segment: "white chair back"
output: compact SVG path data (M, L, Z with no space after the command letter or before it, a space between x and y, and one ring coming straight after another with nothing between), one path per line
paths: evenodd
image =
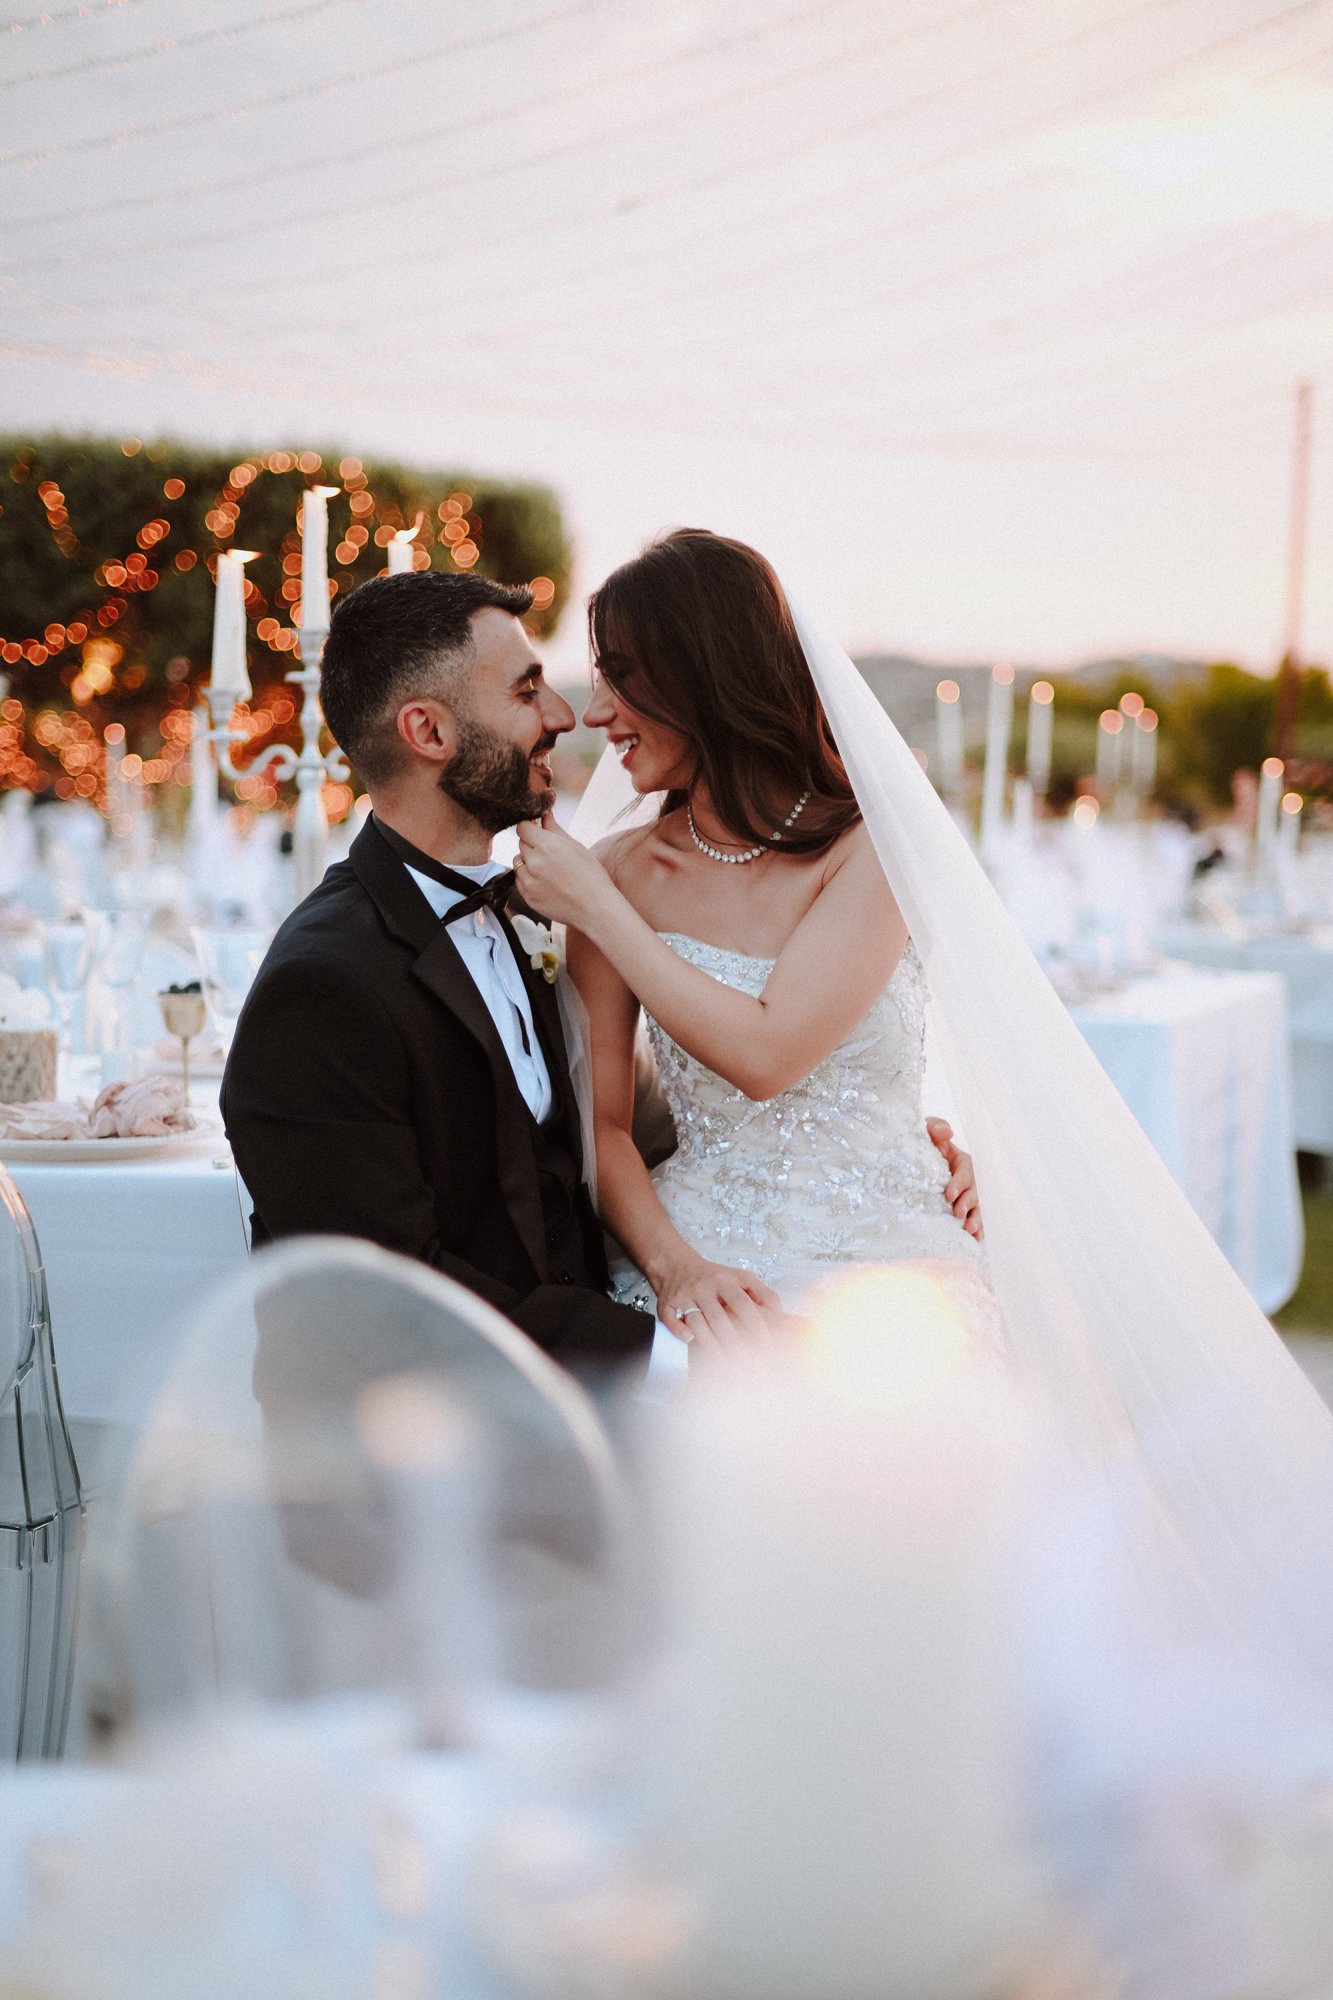
M584 1392L509 1322L463 1288L421 1265L352 1239L314 1238L269 1247L200 1307L140 1441L97 1564L111 1618L119 1706L141 1724L236 1706L377 1692L440 1704L498 1685L550 1690L599 1684L624 1633L629 1512L604 1428Z
M78 1472L60 1400L45 1276L32 1217L10 1175L0 1166L0 1755L22 1759L58 1756L63 1748L69 1705L74 1606L82 1541L82 1507Z

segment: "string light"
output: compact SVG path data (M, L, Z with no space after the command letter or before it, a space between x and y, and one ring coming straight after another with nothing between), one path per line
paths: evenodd
M152 592L161 574L149 561L149 553L171 534L172 524L164 515L153 515L136 531L136 548L122 558L106 558L93 572L107 593L98 605L83 610L65 624L50 623L41 634L21 639L0 636L0 664L42 666L116 624L127 609L130 595ZM308 448L300 451L276 450L241 461L233 467L205 513L205 523L220 548L233 541L244 498L262 473L314 475L323 469L322 455ZM389 503L381 515L360 458L348 456L339 461L338 473L355 517L334 557L345 571L373 539L367 521L374 519L373 545L384 548L405 525L399 508ZM438 516L446 525L440 538L454 567L468 571L480 558L481 519L472 516L473 495L458 489L439 505ZM273 654L294 654L300 643L295 629L274 617L260 587L247 577L244 596L256 638ZM55 479L45 479L35 488L57 545L70 561L86 554L69 524L63 489ZM289 531L279 552L281 603L291 611L299 604L301 556L298 535ZM429 544L436 539L428 518L418 516L416 565L429 566ZM18 454L10 468L10 480L21 484L32 475L34 454ZM183 547L171 559L178 573L189 573L200 559L198 551ZM81 700L106 691L85 670L75 681ZM164 496L173 502L184 496L187 482L171 475L163 483ZM126 437L120 447L127 458L143 450L141 439ZM551 579L537 579L551 594L533 599L540 609L554 600L555 587ZM351 587L351 579L333 579L334 592Z

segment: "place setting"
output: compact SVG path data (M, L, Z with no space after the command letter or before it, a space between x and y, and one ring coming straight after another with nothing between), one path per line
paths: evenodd
M180 947L150 948L149 913L133 909L78 911L39 927L45 984L27 987L0 973L0 1159L15 1165L92 1165L226 1148L215 1094L239 1011L267 944L267 933L194 929L190 947L198 966L197 976L154 987L163 965L188 972L189 956ZM132 1045L151 1005L158 1015L159 1037L145 1047Z

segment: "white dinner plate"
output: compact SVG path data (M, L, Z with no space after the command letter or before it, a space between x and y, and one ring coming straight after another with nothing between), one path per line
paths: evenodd
M147 1056L140 1058L144 1074L166 1074L177 1078L183 1072L178 1044L173 1051L163 1052L158 1046L149 1051ZM189 1072L192 1079L220 1080L223 1074L226 1058L222 1052L198 1055L190 1054Z
M15 1164L87 1164L155 1158L226 1146L220 1121L201 1118L190 1132L160 1136L89 1139L0 1139L0 1161Z

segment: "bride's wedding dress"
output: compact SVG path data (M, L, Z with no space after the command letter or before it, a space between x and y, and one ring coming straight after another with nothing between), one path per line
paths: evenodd
M682 1233L702 1251L734 1265L748 1255L785 1296L822 1267L943 1255L997 1301L1009 1367L1051 1414L1072 1462L1109 1488L1130 1477L1148 1499L1137 1573L1172 1567L1182 1619L1312 1675L1333 1716L1333 1592L1324 1558L1333 1529L1333 1423L1163 1165L1068 1016L930 781L842 647L794 605L793 618L823 710L915 948L865 1022L802 1086L756 1106L653 1031L681 1147L658 1173L658 1190ZM917 957L929 983L934 1041L976 1165L987 1233L983 1256L912 1169L932 1176L920 1105ZM573 827L587 841L612 828L633 792L609 750ZM713 973L754 990L768 966L685 938L670 941Z
M674 1225L691 1247L712 1261L755 1272L793 1309L816 1287L851 1267L924 1259L949 1264L966 1297L968 1317L989 1343L998 1340L998 1318L985 1274L984 1251L953 1214L942 1193L950 1171L925 1130L922 1093L925 1064L926 985L920 959L911 943L868 1014L808 1076L773 1097L755 1101L683 1049L650 1015L646 1029L678 1140L676 1151L653 1171L654 1186ZM676 933L661 934L678 955L729 987L755 996L761 992L776 961ZM622 1268L616 1285L620 1295L649 1300L638 1272Z

